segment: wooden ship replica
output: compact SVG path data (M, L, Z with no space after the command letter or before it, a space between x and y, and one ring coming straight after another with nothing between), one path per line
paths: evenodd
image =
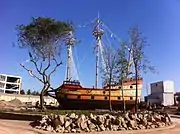
M80 82L77 80L71 80L71 76L70 72L72 71L71 68L72 54L71 56L72 50L73 45L74 46L75 42L75 38L72 36L68 37L66 42L67 48L67 60L66 79L63 83L59 88L55 90L55 97L63 109L92 109L90 110L99 109L109 109L109 92L112 106L113 109L123 109L123 97L126 105L126 109L130 109L134 107L136 96L136 82L135 78L131 77L124 80L123 85L119 84L117 84L111 85L111 86L110 90L108 85L101 88L98 87L98 77L99 57L100 53L101 55L100 49L101 41L104 31L100 26L101 25L101 21L98 17L96 20L96 25L93 31L93 34L96 40L96 59L95 80L95 86L91 87L82 87ZM140 101L143 79L139 77L138 82L138 100ZM123 89L123 96L121 89ZM110 92L108 91L111 90Z

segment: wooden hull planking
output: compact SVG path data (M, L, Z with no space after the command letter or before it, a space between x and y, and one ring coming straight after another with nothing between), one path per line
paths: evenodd
M107 88L100 89L90 88L84 88L79 85L67 84L63 84L56 93L56 96L57 100L62 107L66 109L108 109L109 107L109 89ZM136 96L135 98L136 93L134 81L132 81L124 83L123 87L124 95L124 101L125 99L127 109L131 109L134 105ZM113 109L122 109L123 105L122 89L121 91L119 88L120 87L119 85L115 85L113 89L113 87L111 87L111 101ZM141 93L142 89L142 80L138 80L138 100L140 100Z

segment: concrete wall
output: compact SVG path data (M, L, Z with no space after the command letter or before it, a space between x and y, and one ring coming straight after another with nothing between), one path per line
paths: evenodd
M32 102L32 103L34 106L37 101L40 101L40 97L39 96L27 95L12 94L10 94L0 93L0 100L10 101L16 98L17 99L18 99L22 102L26 103L27 102ZM50 97L46 97L45 95L44 99L47 105L51 104L52 103L58 105L57 101L56 100L56 99Z
M163 93L163 105L165 106L169 106L174 105L174 94L172 93Z
M174 105L174 94L172 93L155 93L157 94L153 94L149 95L147 99L148 99L151 105L156 104L160 105L169 106Z
M148 99L152 104L157 103L157 104L161 104L165 106L174 105L174 83L175 82L171 81L167 80L169 81L162 81L151 83L151 94Z
M151 94L162 93L166 92L169 93L174 93L174 82L172 81L158 81L160 82L151 83Z
M174 82L172 81L164 81L163 85L165 94L166 92L169 93L174 93Z
M163 94L162 93L158 93L156 94L152 94L148 96L148 100L150 101L150 104L156 104L161 105L163 102Z
M1 84L0 89L0 91L4 93L7 91L15 92L19 94L20 94L20 91L22 87L22 77L18 76L9 75L5 74L0 74L0 86Z
M151 94L162 93L163 91L163 82L161 81L159 82L151 83Z

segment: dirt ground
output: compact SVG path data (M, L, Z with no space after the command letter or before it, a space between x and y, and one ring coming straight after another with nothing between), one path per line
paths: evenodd
M9 120L1 120L0 118L0 134L55 134L53 133L52 133L44 131L31 128L29 125L30 122L26 121ZM93 134L110 134L108 133L115 134L133 134L137 133L148 134L176 134L180 133L180 118L172 118L173 122L177 125L173 128L162 130L149 131L149 130L135 131L126 131L103 132L93 132Z

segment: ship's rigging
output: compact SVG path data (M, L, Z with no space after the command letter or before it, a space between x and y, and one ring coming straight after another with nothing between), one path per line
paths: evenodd
M93 31L92 33L95 38L95 58L96 62L95 67L95 88L98 88L100 69L105 70L106 66L106 60L104 54L104 49L105 45L112 45L109 38L107 36L108 36L107 34L110 34L111 39L113 39L120 44L122 43L121 39L114 33L110 29L98 16L97 18L92 21L89 22L84 25L80 25L77 27L86 28L84 27L94 26ZM73 48L76 43L76 39L74 37L72 33L71 32L69 36L66 40L67 52L67 58L66 77L66 81L68 81L79 80L78 73L77 69L75 65L73 53ZM129 65L127 71L132 71L132 63L133 65L132 58L132 46L126 46L127 49L129 53L128 58ZM107 44L102 41L102 37L103 39L106 34L107 40Z
M78 27L91 27L92 31L93 38L95 38L95 42L93 45L95 54L94 56L96 63L94 67L95 69L95 82L94 87L83 87L79 81L78 77L78 73L77 69L75 65L73 49L77 43L76 39L71 32L65 41L67 50L67 59L66 76L65 80L61 86L54 90L50 90L46 93L50 96L56 98L62 108L67 109L105 109L109 108L109 105L112 100L112 107L116 109L122 109L122 102L126 102L126 108L130 108L134 106L135 98L136 91L134 87L135 80L131 76L127 79L121 83L122 84L113 82L113 86L111 88L107 87L108 83L103 83L108 81L107 80L103 81L102 80L103 88L101 88L98 86L100 83L101 70L108 70L105 73L108 79L109 79L108 73L109 69L108 64L108 58L114 55L112 53L118 54L116 50L118 49L123 42L112 32L98 16L96 19ZM133 46L125 46L127 53L129 54L125 56L128 60L128 68L126 71L131 71L132 62L132 58ZM138 79L137 83L139 89L142 89L142 79ZM141 90L138 90L138 98L141 94ZM106 56L106 51L110 52ZM123 90L119 90L120 86ZM113 43L116 42L117 46ZM83 58L81 56L81 61Z
M74 38L72 33L71 32L68 38L66 38L67 54L67 60L68 58L67 62L66 75L66 81L70 81L71 79L76 80L78 80L79 79L77 71L74 60L73 55L73 48L76 42L76 39Z

